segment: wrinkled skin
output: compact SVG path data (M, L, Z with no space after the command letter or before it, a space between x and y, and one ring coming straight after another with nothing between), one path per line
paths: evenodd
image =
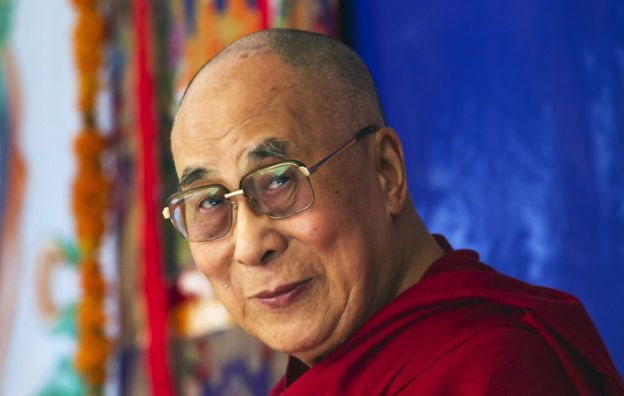
M377 310L404 289L409 276L404 249L397 245L396 215L403 209L407 195L402 151L396 134L391 128L384 128L326 164L311 176L316 198L311 208L290 218L275 220L254 212L243 196L234 198L238 203L231 232L215 241L189 243L195 264L208 278L218 297L240 325L272 348L294 355L309 365L313 365L336 348ZM285 139L288 143L289 157L311 165L326 155L365 125L357 125L351 120L339 120L327 110L331 97L330 86L316 92L301 88L297 74L276 55L264 54L242 59L222 61L202 72L188 91L176 117L172 134L172 148L178 176L187 168L204 168L209 172L188 187L216 183L223 184L232 191L237 189L240 178L249 171L277 159L248 160L247 153L267 137ZM261 304L253 296L260 292L305 279L305 287L292 304L276 309ZM379 118L371 111L370 123L375 123Z

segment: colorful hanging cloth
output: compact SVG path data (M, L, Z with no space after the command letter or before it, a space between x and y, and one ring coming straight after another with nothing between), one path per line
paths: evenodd
M147 358L151 390L151 394L158 396L174 395L167 351L167 317L168 305L163 273L162 255L157 222L160 218L156 200L159 195L158 163L156 152L156 137L157 131L155 107L155 91L153 71L150 65L150 9L148 0L133 0L134 29L136 48L137 79L135 89L136 107L138 124L140 152L138 175L140 195L142 204L141 235L141 257L143 272L143 285L146 301L149 339L147 349Z

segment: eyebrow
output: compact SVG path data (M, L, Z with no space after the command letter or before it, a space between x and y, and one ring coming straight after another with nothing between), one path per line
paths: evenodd
M207 168L201 167L188 167L184 169L184 170L179 180L178 185L178 191L187 186L198 180L205 178L210 172Z
M247 153L247 161L258 161L267 158L285 159L288 155L288 142L286 139L272 138L267 138ZM205 179L211 172L210 170L204 167L188 167L184 169L178 183L178 191L198 180Z
M272 138L267 138L254 148L247 153L247 159L255 161L260 160L267 158L274 158L283 159L287 157L288 151L288 142L286 139Z

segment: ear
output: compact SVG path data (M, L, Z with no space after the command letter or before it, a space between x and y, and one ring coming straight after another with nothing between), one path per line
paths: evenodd
M386 126L373 135L375 139L375 158L377 177L385 202L388 213L395 215L401 211L404 205L407 195L407 186L404 155L399 137L395 130Z

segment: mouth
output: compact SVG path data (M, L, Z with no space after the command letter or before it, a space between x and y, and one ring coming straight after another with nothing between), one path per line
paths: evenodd
M284 308L296 302L298 298L307 288L311 279L306 279L302 281L281 285L273 289L263 291L250 297L265 306L272 309Z

